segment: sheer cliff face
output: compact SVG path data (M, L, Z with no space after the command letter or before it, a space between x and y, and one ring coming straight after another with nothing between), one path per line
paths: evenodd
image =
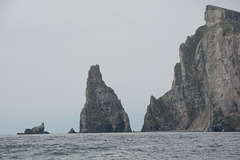
M163 96L158 99L151 97L150 105L148 106L143 125L142 131L184 130L197 131L240 131L240 13L217 7L211 6L206 6L205 17L206 25L203 26L197 29L195 35L188 37L185 43L180 46L180 63L176 64L174 69L175 73L173 82L172 89Z
M80 117L80 132L88 133L90 132L94 133L95 132L130 132L131 130L128 116L121 104L121 103L117 96L111 88L106 86L103 80L102 81L102 76L98 65L94 66L91 66L88 75L86 93L86 102L81 112Z

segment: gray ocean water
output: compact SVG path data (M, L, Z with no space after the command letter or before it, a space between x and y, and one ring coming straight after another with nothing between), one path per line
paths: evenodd
M207 160L211 159L238 160L240 159L240 133L235 132L227 133L222 132L220 133L194 132L158 132L146 133L134 132L132 133L124 133L78 134L61 134L39 135L0 136L0 159L6 160L11 159L36 160L66 160L97 159L101 160L112 159L184 159L195 160L193 159Z

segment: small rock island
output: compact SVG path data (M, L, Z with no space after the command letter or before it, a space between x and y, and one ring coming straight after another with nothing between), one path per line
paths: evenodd
M116 94L115 95L114 90L107 86L102 79L102 75L100 72L99 65L91 66L91 67L88 73L87 85L86 90L86 101L83 109L80 114L80 133L93 133L116 132L131 132L131 130L129 122L129 118Z
M68 134L77 133L72 127L69 132L68 133Z
M24 133L17 133L17 135L32 134L49 134L49 132L45 131L43 130L45 130L44 123L43 123L39 126L34 127L31 129L25 129Z

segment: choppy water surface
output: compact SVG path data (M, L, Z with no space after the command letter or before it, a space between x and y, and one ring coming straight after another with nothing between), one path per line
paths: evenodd
M122 159L190 159L188 160L197 159L225 159L240 159L240 133L235 132L231 133L207 133L201 132L197 133L191 132L165 132L143 133L129 133L85 134L61 134L39 135L30 135L8 136L0 136L0 159L23 159L25 160L30 159L34 160L39 159L53 160L58 159L58 160L85 159Z

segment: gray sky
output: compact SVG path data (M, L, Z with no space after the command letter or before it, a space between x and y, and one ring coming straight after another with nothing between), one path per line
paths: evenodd
M79 116L85 102L85 90L88 71L91 65L99 64L105 83L115 91L129 116L132 130L140 130L143 124L144 116L152 94L157 98L170 90L173 78L173 67L179 60L178 50L181 43L185 42L187 36L193 35L198 27L205 24L204 19L205 6L209 4L240 11L240 0L198 0L193 1L187 0L115 0L98 1L94 0L40 0L33 1L27 0L0 0L0 134L15 134L19 132L23 132L25 128L31 128L44 122L47 131L51 133L67 133L72 127L79 132Z

